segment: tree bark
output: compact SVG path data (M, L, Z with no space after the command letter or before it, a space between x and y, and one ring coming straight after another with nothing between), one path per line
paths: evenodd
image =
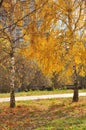
M78 91L78 83L76 70L76 65L73 66L74 76L74 91L73 98L73 102L78 102L79 98Z
M10 90L10 107L13 108L15 107L15 59L13 55L11 57L11 77Z
M0 0L0 7L1 7L4 0Z
M78 93L78 85L76 84L74 84L74 93L73 98L73 102L78 102L79 98Z

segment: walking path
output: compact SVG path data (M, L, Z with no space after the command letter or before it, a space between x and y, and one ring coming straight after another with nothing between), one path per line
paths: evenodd
M26 96L16 97L15 100L18 101L32 100L46 99L60 98L64 98L73 97L73 94L71 93L67 94L58 94L46 95L32 96ZM0 102L9 102L10 100L10 98L0 98ZM84 93L79 93L79 96L86 96L86 92Z

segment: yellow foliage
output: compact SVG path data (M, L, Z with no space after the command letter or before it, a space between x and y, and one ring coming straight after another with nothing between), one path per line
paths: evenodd
M31 38L27 35L25 35L24 38L25 41L29 41L30 39Z
M17 25L19 26L23 26L23 20L19 21Z
M82 69L84 68L82 68L79 74L79 75L84 77L85 75L85 71Z
M9 8L11 5L10 6L9 2L4 2L4 6L5 8Z
M75 58L75 62L77 65L81 63L81 61L80 57L76 56Z
M52 37L49 37L49 39L46 39L46 37L40 37L42 38L38 37L37 39L37 36L35 40L34 38L34 43L30 44L29 49L29 51L26 50L25 53L26 57L30 58L34 59L32 58L36 59L40 67L45 74L48 74L54 72L52 71L56 71L58 72L64 69L64 67L60 58L61 52L61 50L59 50L59 43L57 43L56 39Z
M70 68L68 69L66 74L69 76L73 75L72 74L72 69Z
M24 37L23 36L25 44L29 40L30 44L27 48L21 49L21 53L27 58L31 58L37 61L37 62L41 69L45 74L49 74L55 71L57 72L64 71L64 68L66 68L66 74L70 76L72 72L71 66L73 66L73 62L75 61L78 69L79 64L81 64L86 65L86 50L83 44L82 39L80 42L79 33L77 30L79 28L83 25L82 18L83 20L85 16L82 10L82 14L76 16L75 13L80 12L80 11L76 11L76 7L80 9L80 5L76 2L68 0L66 2L63 0L50 0L46 2L46 1L47 0L36 0L34 3L34 9L39 8L37 11L33 11L33 13L31 13L30 8L28 8L31 3L30 1L26 0L26 2L23 2L17 1L14 10L13 19L15 23L16 21L18 26L23 26L23 22L25 22L28 18L28 22L26 21L27 26L26 24L25 26L22 30ZM10 0L7 1L9 2L4 2L4 8L9 8L9 11L6 10L10 17L12 14L12 10ZM6 20L7 27L11 24L9 19ZM59 28L62 24L63 29ZM26 15L28 17L24 17L24 19L21 18ZM80 73L83 75L84 71ZM11 37L10 35L8 32L8 36ZM20 19L22 19L23 20L19 21L18 20ZM45 2L47 3L45 5L44 2ZM0 24L0 28L2 27ZM65 67L67 64L67 68ZM43 7L41 6L44 5Z

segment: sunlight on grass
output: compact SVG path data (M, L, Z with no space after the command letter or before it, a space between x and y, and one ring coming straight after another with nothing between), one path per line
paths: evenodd
M28 96L37 95L41 95L54 94L62 94L69 93L73 93L73 90L61 90L55 89L57 90L49 91L42 91L38 90L34 91L22 92L17 92L15 95L19 97L20 96ZM0 95L0 99L1 98L9 97L11 95L8 93L1 93ZM79 92L86 92L86 89L81 89L83 90L79 90Z

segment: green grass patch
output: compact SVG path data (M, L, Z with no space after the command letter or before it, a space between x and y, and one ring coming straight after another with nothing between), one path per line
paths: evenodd
M17 102L16 107L13 109L9 108L9 103L0 103L0 130L86 130L86 97L80 97L80 98L79 102L75 103L73 103L71 98L63 99L49 99L45 100L27 101L21 101Z
M17 92L15 95L19 97L20 96L28 96L37 95L41 95L54 94L62 94L69 93L73 93L73 90L60 90L56 89L52 91L46 91L48 90L44 91L37 90L35 91L21 92ZM10 95L10 93L1 93L0 95L0 99L1 98L9 97ZM86 89L81 89L83 90L79 90L79 92L86 92Z

